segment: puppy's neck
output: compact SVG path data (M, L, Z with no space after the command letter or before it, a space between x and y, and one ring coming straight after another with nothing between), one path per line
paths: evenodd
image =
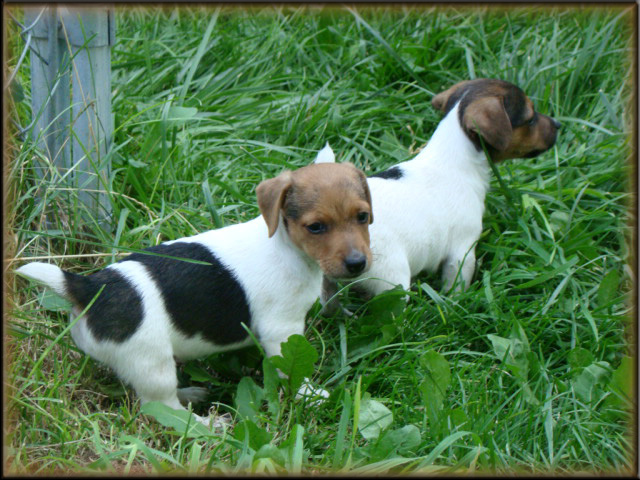
M308 269L308 273L320 277L322 274L319 265L292 241L288 233L284 218L280 215L278 227L270 240L275 244L277 244L276 251L294 259L299 263L301 267L304 266Z

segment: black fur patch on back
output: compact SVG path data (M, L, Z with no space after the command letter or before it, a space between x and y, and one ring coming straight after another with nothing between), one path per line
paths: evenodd
M190 337L200 332L206 340L221 345L242 341L247 337L247 333L241 325L241 321L250 327L250 312L245 292L232 271L225 267L208 248L201 244L192 242L178 242L167 245L162 244L145 250L164 255L207 262L211 265L203 265L165 257L135 253L121 261L137 261L145 265L162 294L168 312L174 325L183 333Z
M105 285L103 290L86 314L87 324L93 335L99 340L108 340L120 343L129 338L138 328L143 318L143 308L140 296L134 287L125 277L115 270L107 268L88 276L83 276L64 271L66 289L77 305L84 310L99 291L101 287Z
M374 174L370 175L369 178L379 178L396 180L403 177L403 172L398 166L394 166L384 171Z

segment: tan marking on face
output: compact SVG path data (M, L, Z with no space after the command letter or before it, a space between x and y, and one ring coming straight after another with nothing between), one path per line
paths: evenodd
M537 114L537 118L534 125L530 126L526 124L513 129L512 140L509 145L505 150L492 153L492 160L499 161L512 158L524 158L534 156L547 150L552 147L555 143L557 135L557 130L551 118L545 115Z
M277 223L272 214L274 207L283 216L288 234L293 243L318 264L326 276L337 279L354 277L366 271L371 263L370 243L368 225L373 221L370 195L365 175L349 163L322 163L307 166L292 172L282 180L276 180L281 176L261 183L257 191L260 209L269 227L270 236L274 234ZM354 272L358 265L364 267L359 272ZM321 231L314 233L319 225ZM272 233L271 227L276 224Z

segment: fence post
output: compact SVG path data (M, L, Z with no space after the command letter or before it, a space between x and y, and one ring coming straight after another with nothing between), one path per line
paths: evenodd
M63 7L54 5L43 7L25 7L26 24L34 23L43 8L47 9L33 29L33 47L31 56L32 108L34 119L34 138L39 138L39 145L51 165L36 169L43 179L48 175L63 187L72 187L78 195L70 197L72 202L77 202L75 210L76 220L88 221L95 219L104 227L112 229L110 191L110 162L108 154L113 134L113 122L111 110L111 79L110 48L115 42L115 28L113 10L108 7Z

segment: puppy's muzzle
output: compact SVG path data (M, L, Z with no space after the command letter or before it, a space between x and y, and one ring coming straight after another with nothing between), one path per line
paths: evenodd
M347 255L344 260L344 265L346 270L349 274L354 276L358 275L364 271L367 266L367 259L366 255L359 251L354 250Z

